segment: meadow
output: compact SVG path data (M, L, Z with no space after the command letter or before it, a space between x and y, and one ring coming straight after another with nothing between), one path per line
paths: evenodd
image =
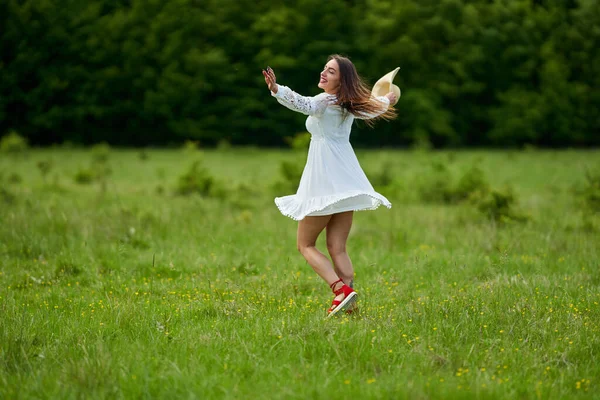
M392 200L393 208L357 212L347 247L355 269L360 313L324 319L333 295L296 250L296 222L279 214L272 197L291 193L306 151L246 148L118 150L100 146L93 149L52 148L0 154L0 399L60 398L319 399L330 398L391 399L520 398L557 399L600 398L600 224L599 201L600 152L596 150L449 151L357 150L358 159L377 190ZM317 245L325 251L323 236Z

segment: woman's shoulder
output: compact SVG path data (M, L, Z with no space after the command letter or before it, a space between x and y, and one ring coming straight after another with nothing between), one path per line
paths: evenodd
M315 98L313 99L320 100L331 100L335 101L336 97L337 96L324 92L322 92L313 97Z
M337 98L335 95L332 95L325 92L323 92L313 97L314 101L320 103L321 103L327 106L335 105Z
M321 115L325 115L325 114L329 115L333 112L338 110L339 106L337 106L337 96L329 94L325 92L323 92L311 98L313 99L313 103L319 111L317 114Z

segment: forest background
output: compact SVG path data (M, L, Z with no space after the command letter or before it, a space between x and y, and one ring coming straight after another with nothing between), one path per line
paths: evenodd
M317 95L318 74L332 52L349 56L368 83L373 84L379 77L398 66L402 67L395 81L404 91L398 104L399 118L390 124L378 124L374 130L360 124L353 134L353 145L365 147L431 146L436 147L584 147L600 145L600 9L596 0L472 0L354 0L301 0L293 2L278 0L229 1L215 0L8 0L0 3L0 137L14 131L34 145L107 143L118 146L165 146L194 140L207 147L223 144L268 147L286 146L287 139L301 132L303 116L280 107L269 95L260 70L268 65L277 72L278 81L305 95Z

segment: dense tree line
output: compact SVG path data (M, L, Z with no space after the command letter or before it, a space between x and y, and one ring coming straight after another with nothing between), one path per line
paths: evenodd
M436 146L585 146L600 145L600 6L596 0L300 0L293 2L278 0L4 0L0 4L0 135L15 130L37 145L68 141L87 144L103 141L118 145L170 144L192 139L209 146L224 139L234 144L283 145L286 138L303 130L303 117L281 107L269 96L260 70L268 65L277 72L278 81L305 95L318 94L318 74L330 53L348 54L369 84L397 66L402 67L396 79L404 93L398 104L399 118L391 123L379 123L374 130L360 125L353 135L353 143L365 146L385 146L424 143Z

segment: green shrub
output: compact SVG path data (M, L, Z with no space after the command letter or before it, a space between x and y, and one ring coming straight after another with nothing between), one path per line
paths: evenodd
M429 135L421 130L419 130L416 134L413 140L412 146L413 150L421 152L428 152L432 150L433 146L429 138Z
M468 199L475 194L481 192L486 192L490 189L482 170L477 165L473 165L460 177L454 189L451 197L454 202L459 202Z
M96 181L100 183L100 185L102 192L106 192L108 181L108 177L112 174L112 170L108 163L103 162L101 163L93 163L92 166Z
M282 179L276 181L272 186L273 192L278 195L296 193L303 171L304 165L299 158L294 158L291 160L285 160L280 163L279 169Z
M4 203L9 204L13 204L16 200L16 196L11 192L7 189L3 187L0 187L0 200Z
M419 186L420 196L423 201L432 203L455 204L467 200L476 193L488 191L489 187L483 172L478 166L474 165L470 167L460 176L456 182L454 177L449 168L443 162L434 162L432 165L432 171L427 175L418 177L420 183Z
M380 169L376 172L372 172L367 174L369 180L371 184L375 187L387 187L393 183L393 163L388 160L383 163Z
M420 183L419 187L421 199L426 202L448 204L456 204L463 203L473 205L482 213L498 222L515 221L524 221L529 219L514 209L517 203L516 197L510 186L502 189L490 188L483 172L477 165L472 165L461 174L457 180L446 165L440 162L434 162L432 166L432 172L424 176L418 177Z
M228 195L228 199L230 204L234 207L238 209L255 209L256 199L260 197L261 193L251 186L245 183L241 183L234 187Z
M23 179L22 178L18 173L14 172L7 176L7 178L8 182L12 184L17 184L21 183Z
M230 150L232 146L229 140L222 138L224 139L220 139L217 144L217 149L221 151L225 151Z
M431 171L428 173L417 177L418 180L417 185L421 200L427 203L451 203L453 190L452 185L452 174L445 164L438 162L433 162L431 165Z
M583 196L584 202L588 210L595 212L600 212L600 171L592 172L588 170L586 172L586 180L583 188L581 192Z
M237 223L251 223L253 220L253 214L250 210L246 209L243 209L236 217L235 219Z
M103 142L95 145L91 147L91 151L93 160L94 162L103 163L107 162L110 154L110 146L106 143Z
M294 182L298 184L302 175L303 170L304 166L296 161L286 161L281 162L280 167L280 171L286 181Z
M51 160L39 160L36 165L40 172L45 183L47 176L52 169L53 165L53 161Z
M517 202L516 197L512 189L508 186L502 189L492 189L478 192L470 197L471 201L478 209L480 211L488 217L498 222L517 221L524 221L529 219L516 211L515 208Z
M149 159L149 155L147 151L145 150L141 150L138 154L138 158L142 161L147 161Z
M184 174L179 177L176 188L176 193L182 195L189 195L195 193L205 196L209 196L211 194L211 190L215 184L215 179L210 174L206 168L204 168L200 160L196 160Z
M213 182L208 193L209 198L210 197L215 198L223 200L228 199L230 196L230 191L229 189L224 183L213 178Z
M292 137L285 138L285 140L292 149L302 151L306 151L309 146L311 139L311 134L308 132L302 132L297 134Z
M0 140L0 152L7 153L22 153L26 151L29 147L27 139L21 136L15 131L11 131Z
M200 145L199 141L186 140L183 145L182 148L184 152L189 153L196 153L200 149Z
M81 168L75 172L74 181L79 184L91 184L96 178L94 171L90 169Z

